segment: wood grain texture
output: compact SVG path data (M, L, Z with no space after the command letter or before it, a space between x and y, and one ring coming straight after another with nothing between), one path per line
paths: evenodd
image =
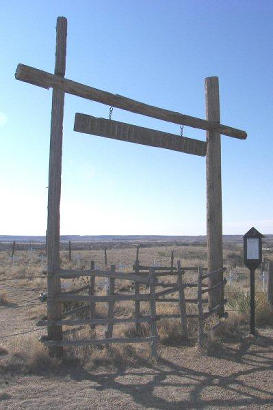
M140 275L136 275L135 273L116 272L114 273L110 271L104 271L96 269L92 270L71 270L59 269L58 273L56 274L61 278L66 279L70 278L70 279L79 277L84 276L91 276L94 274L99 277L104 277L108 278L113 277L124 280L133 281L146 284L149 282L149 278Z
M179 308L180 312L181 324L183 335L187 340L188 338L188 325L187 321L186 304L183 283L183 275L180 261L178 261L177 278L177 285L179 292Z
M208 264L208 272L216 271L218 272L208 278L209 283L209 287L213 287L213 285L223 279L223 255L222 232L222 193L221 170L221 137L219 132L215 131L207 131L207 146L206 167L207 201L207 242ZM217 77L210 77L205 79L206 109L206 117L208 121L213 121L220 122L220 108L219 83ZM223 298L223 294L220 289L216 289L209 293L209 308L220 305ZM219 311L219 314L223 313Z
M61 319L62 309L61 304L56 301L55 297L60 291L60 279L56 274L59 268L59 253L60 231L60 208L61 186L62 156L63 123L64 105L64 90L53 88L52 101L50 141L49 170L48 195L47 241L47 258L48 262L47 269L48 273L47 278L47 289L48 293L47 306L47 315L49 320ZM66 48L67 22L65 18L61 17L57 18L56 37L56 46L55 75L59 78L63 78L65 74ZM48 338L56 341L62 339L62 326L48 325ZM61 347L50 349L50 352L53 356L62 357L63 352Z
M115 279L114 277L110 277L109 280L108 292L107 292L109 297L113 295L113 299L108 302L108 324L107 329L105 333L105 337L108 338L112 337L113 329L113 324L112 320L113 320L114 309L114 305L115 299L114 300L115 284ZM115 273L115 265L111 265L111 272L114 273Z
M74 131L124 141L138 144L166 149L201 156L206 156L206 142L184 137L177 135L133 125L125 123L87 115L78 113L75 114Z
M202 298L202 268L199 268L198 271L198 323L198 344L201 349L204 345L204 338L205 340L204 327L205 323L204 322L203 303Z
M15 76L16 79L47 89L52 87L56 87L67 93L108 105L125 110L181 125L184 125L205 130L216 130L222 134L232 137L242 139L248 138L246 132L232 127L220 124L214 121L210 121L171 111L139 102L117 94L114 94L91 87L68 79L62 78L44 71L22 64L18 64Z
M151 331L151 335L153 339L151 343L151 357L156 360L158 359L157 351L157 347L158 335L156 321L156 311L155 290L155 278L153 269L151 269L149 274L150 284L150 305L151 321L150 325Z

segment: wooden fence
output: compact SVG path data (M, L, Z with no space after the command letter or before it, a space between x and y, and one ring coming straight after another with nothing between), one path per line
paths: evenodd
M89 270L59 270L58 279L71 279L83 277L89 278L89 283L77 289L65 292L61 292L55 296L54 303L63 303L70 302L87 304L64 313L61 320L54 320L39 321L37 325L58 326L61 330L63 326L78 326L89 325L94 332L94 338L78 340L66 340L62 339L54 340L42 339L47 346L60 346L96 344L95 345L118 343L141 343L148 342L151 346L151 356L157 359L157 344L159 340L157 328L157 321L164 319L180 319L183 336L188 340L188 319L196 318L198 322L198 344L203 347L205 336L204 328L206 319L220 310L226 301L206 312L206 305L209 299L202 296L210 291L224 286L226 280L220 282L211 288L203 281L220 272L216 271L208 273L203 268L189 267L181 267L180 260L175 268L172 262L170 267L154 267L140 265L137 257L132 273L117 272L114 264L109 270L97 270L93 261ZM116 304L123 301L134 301L134 317L114 318L114 309ZM136 327L136 337L113 337L113 325L133 323ZM169 313L157 314L157 303L166 303L177 304L179 313ZM133 292L125 294L120 292L116 292L116 279L132 282ZM96 278L108 278L107 295L96 295ZM107 317L101 318L96 318L96 303L107 303ZM196 282L185 282L184 276L187 271L198 272L198 278ZM148 323L150 328L150 335L146 337L141 336L141 323ZM104 338L97 339L96 334L96 326L105 326ZM145 302L149 304L149 314L141 315L140 302ZM82 310L89 311L89 318L69 318L69 316L79 314ZM186 297L185 290L196 287L197 293L196 297ZM196 313L187 313L187 307L190 303L198 306ZM170 282L163 281L165 278L174 280ZM52 300L48 299L49 306ZM86 290L88 294L83 294Z

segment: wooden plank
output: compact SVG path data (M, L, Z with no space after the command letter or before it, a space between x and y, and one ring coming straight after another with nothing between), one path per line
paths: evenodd
M62 309L62 305L55 300L55 295L60 292L60 278L56 275L59 269L60 225L60 207L61 185L62 159L63 118L64 112L64 91L58 88L53 88L52 101L50 141L49 170L48 193L47 241L47 290L48 294L47 303L47 315L49 320L61 319ZM56 31L56 48L55 71L55 77L61 79L65 76L67 21L64 17L58 17ZM48 337L53 340L58 341L62 340L62 326L49 325L48 328ZM62 347L55 347L50 350L51 355L61 358L63 354Z
M269 305L272 311L273 309L273 262L270 261L268 264L268 274L267 291L267 298Z
M79 277L84 276L91 276L94 274L99 277L115 277L119 279L137 282L147 284L149 280L148 277L137 275L134 273L115 272L115 276L113 274L111 271L103 271L95 269L91 271L92 270L67 270L59 269L58 276L59 277L65 279L70 279Z
M220 133L216 130L207 132L207 146L206 169L207 193L207 243L208 265L208 272L217 271L223 268L223 255L222 232L222 197L221 174L221 140ZM219 85L217 77L209 77L205 79L206 102L206 114L207 120L211 121L220 122L220 108ZM217 289L209 293L209 304L210 308L220 304L223 297L223 292ZM213 285L223 279L223 271L209 277L209 287L213 287ZM223 313L221 310L219 314Z
M186 306L184 290L183 283L183 279L181 266L180 261L178 261L177 278L177 285L179 292L179 305L181 320L181 325L184 337L188 340L188 328L187 319Z
M149 323L151 320L150 316L146 316L142 317L137 318L139 319L133 318L113 318L113 319L109 321L108 318L96 319L64 319L56 321L53 321L41 320L36 323L36 326L45 326L49 324L62 325L68 326L87 325L108 325L109 323L114 324L135 323L136 323L136 321L140 323Z
M155 337L149 337L127 338L120 338L98 339L89 339L79 340L67 341L61 340L63 341L47 340L42 340L42 343L48 346L76 346L89 345L93 344L98 345L116 343L124 343L128 344L133 343L150 343L154 341L155 341Z
M179 288L178 285L175 284L173 285L170 284L171 289L167 289L159 292L156 292L155 297L157 298L161 296L173 293L178 291Z
M56 296L56 300L63 302L71 301L78 302L86 302L90 303L90 301L97 302L106 302L131 301L135 301L136 299L140 301L149 301L151 295L147 294L141 294L137 296L135 295L120 295L116 294L111 296L107 295L108 296L93 296L77 295L66 293L61 293L57 295Z
M177 135L138 126L130 124L107 119L103 118L99 118L84 114L76 113L74 125L74 131L93 135L100 136L143 145L167 149L195 155L204 156L206 155L206 142L184 137Z
M178 124L206 130L216 129L221 134L244 140L247 136L246 132L232 127L220 124L214 121L209 121L202 119L156 107L130 99L121 95L109 93L71 80L62 78L44 71L23 64L19 64L15 74L15 78L22 81L48 89L52 87L56 87L67 93L104 104L139 114Z
M203 274L202 279L205 279L211 276L213 276L219 273L222 273L226 271L226 268L224 267L222 268L221 268L212 272L206 273L208 274Z
M158 358L157 351L157 347L158 335L156 321L156 310L155 289L155 280L154 273L153 269L151 269L149 274L150 284L150 306L151 320L150 325L151 331L151 335L153 338L151 342L151 358L157 360Z
M198 271L198 320L199 324L198 329L198 344L201 349L204 345L204 340L205 336L204 331L204 317L203 310L202 291L202 268L199 268Z
M137 321L136 322L136 333L139 337L141 330L140 322L138 320L140 316L140 301L136 299L135 302L135 317ZM135 271L136 275L138 275L139 255L139 246L137 246L136 253L136 260L134 266ZM138 298L140 287L140 286L138 282L135 282L135 294Z
M96 310L95 302L91 300L91 297L95 295L95 274L91 275L90 278L89 293L90 299L90 318L91 320L95 318L95 314ZM93 269L94 271L95 265L94 261L91 261L91 265L90 267L92 273ZM95 328L94 324L91 325L91 330L94 330Z
M113 321L114 303L115 299L108 301L108 325L107 329L105 333L105 338L112 338L113 328L113 324L112 319ZM113 277L112 276L109 280L109 284L107 292L108 294L108 296L114 296L115 288L115 278ZM114 273L115 271L115 265L111 265L111 272Z
M209 294L215 290L218 290L220 287L221 291L221 293L225 293L224 292L222 289L223 289L227 282L226 278L223 279L223 280L213 285L213 286L202 290L202 294L203 294L207 292L209 292ZM212 309L211 307L210 309Z

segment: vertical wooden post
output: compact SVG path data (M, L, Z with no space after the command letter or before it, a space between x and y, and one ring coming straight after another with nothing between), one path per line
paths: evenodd
M199 323L198 332L198 345L201 349L203 347L204 343L204 316L203 312L202 295L202 269L200 266L198 269L198 312L199 314L198 319Z
M90 297L94 295L95 293L95 273L92 273L95 267L95 265L94 261L91 261L91 267L90 267L92 275L90 276L90 280L89 295ZM95 318L95 302L90 299L90 318L91 320ZM91 329L95 329L95 325L93 324L90 325Z
M107 330L105 333L105 337L108 338L112 338L113 328L113 321L111 324L111 322L113 319L114 305L114 301L109 301L108 308L108 318L109 322L108 325ZM109 281L108 295L111 296L115 295L114 294L115 286L115 278L111 277ZM111 265L111 272L115 272L115 265Z
M177 263L178 270L177 273L177 280L179 295L179 307L180 311L181 323L183 334L186 339L188 339L188 330L187 321L186 306L184 290L183 282L181 264L179 260Z
M72 257L72 253L71 242L70 240L68 244L69 250L68 248L69 254L69 261L71 261Z
M105 267L106 267L108 263L107 260L107 248L105 248L104 251L104 261Z
M12 244L11 256L13 259L15 252L16 243L14 240Z
M139 272L139 246L138 244L136 251L136 259L134 269L135 267L135 273L138 274ZM140 317L140 302L139 300L135 300L135 318L138 320ZM135 295L138 296L139 294L139 289L140 285L139 282L135 282ZM138 336L140 335L141 327L140 323L138 322L136 322L136 333Z
M154 338L151 343L151 357L156 360L157 360L158 356L157 355L157 347L158 335L156 321L156 305L155 286L155 282L154 269L150 269L149 275L150 287L150 301L151 327L151 334Z
M55 297L60 291L60 280L56 275L59 269L60 225L60 207L61 185L62 151L63 122L64 100L64 92L59 89L53 88L52 101L51 123L50 142L49 173L48 196L47 242L48 266L48 283L47 316L49 321L61 319L61 304L56 302ZM67 20L63 17L58 17L56 31L56 47L55 74L61 77L65 76L66 57ZM52 325L48 325L48 336L49 340L61 341L62 337L62 326ZM50 352L53 356L62 357L63 351L63 347L51 347Z
M269 262L268 263L268 274L267 291L267 296L268 302L273 312L273 262L271 261Z
M171 272L173 272L174 264L174 250L172 250L171 253Z
M207 131L207 146L206 167L207 189L207 244L208 272L214 271L223 267L222 223L222 198L221 175L221 137L219 133L213 130ZM219 85L217 77L208 77L205 81L206 105L206 119L220 124L220 112ZM209 307L210 309L221 303L224 300L223 289L219 288L209 292ZM223 273L221 272L209 277L209 288L223 279ZM223 308L218 313L223 315Z

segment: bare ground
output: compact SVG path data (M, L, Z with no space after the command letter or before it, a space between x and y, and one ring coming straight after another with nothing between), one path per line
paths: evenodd
M45 366L28 374L19 368L6 368L4 364L9 359L9 354L0 355L0 409L143 409L226 409L240 409L245 408L258 409L273 408L273 328L260 329L258 338L243 338L226 342L220 347L214 346L209 354L200 353L194 346L177 346L173 347L161 345L159 350L160 360L156 363L140 358L134 367L100 367L95 369L75 362L65 364L50 372ZM36 310L40 303L37 299L39 292L39 287L24 286L16 279L6 279L0 282L0 289L7 293L8 304L0 306L0 318L1 324L0 345L8 351L16 338L15 336L5 338L6 335L35 330L34 334L38 336L44 332L36 327Z

